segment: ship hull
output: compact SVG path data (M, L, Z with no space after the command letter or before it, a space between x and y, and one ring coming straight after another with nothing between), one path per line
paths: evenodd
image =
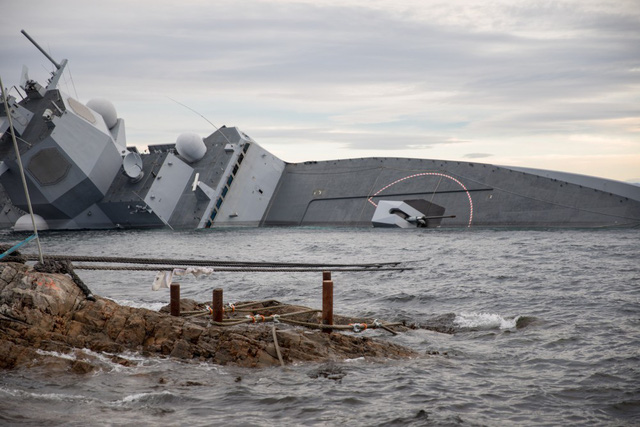
M88 204L75 217L63 219L48 217L47 206L35 206L35 213L43 216L50 229L168 228L183 229L247 226L328 226L351 227L400 226L404 228L429 227L571 227L575 228L612 227L637 227L640 223L640 187L616 181L560 172L520 169L483 163L404 158L367 158L287 163L274 156L237 128L224 128L205 138L206 155L198 162L188 162L177 153L172 143L141 156L143 177L136 181L122 173L116 175L104 197L97 202ZM26 213L14 205L5 188L0 186L4 214L0 221L0 228L11 228L20 214ZM406 219L410 211L427 219L417 224ZM416 207L386 209L391 204ZM386 223L373 220L381 215L389 218ZM78 203L85 198L76 190ZM32 181L30 186L37 191L36 183ZM18 181L5 179L4 184Z
M638 226L640 216L640 188L623 183L571 174L563 174L562 179L547 177L543 171L531 173L489 164L421 159L387 158L367 158L334 161L288 164L262 225L281 226L345 226L368 227L380 200L400 201L420 199L444 208L444 215L455 215L455 218L444 218L433 221L429 226L446 227L580 227ZM620 187L626 189L626 194L622 195L607 191L608 187Z

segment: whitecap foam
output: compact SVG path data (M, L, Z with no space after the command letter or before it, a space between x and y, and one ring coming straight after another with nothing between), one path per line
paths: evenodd
M147 357L143 356L139 353L134 352L130 351L126 351L119 353L112 353L106 352L103 354L110 357L115 356L119 358L123 359L140 364L147 361L152 360ZM90 351L92 350L87 350Z
M75 353L62 353L55 351L49 351L38 349L36 349L36 353L40 355L59 358L61 359L70 360L74 361L78 359Z
M21 399L34 399L40 401L77 401L90 402L92 399L82 395L54 393L39 393L16 389L11 389L0 387L0 392L13 397L17 397Z
M154 311L158 311L168 303L164 302L144 302L128 300L114 300L113 301L120 305L135 308L142 308Z
M19 395L19 391L14 389L9 389L4 387L0 387L0 394L5 394L11 396L17 396Z
M516 327L516 323L520 315L513 318L506 318L498 314L492 313L463 312L457 315L453 321L455 325L462 328L481 329L511 329Z
M114 356L128 361L136 366L140 366L150 359L133 352L113 353L105 353L97 352L87 348L82 349L77 349L73 352L69 353L62 353L55 351L49 351L38 349L36 351L39 355L58 358L72 361L81 360L89 361L100 366L101 370L111 372L121 372L131 367L125 366L120 363L113 361Z
M122 399L116 402L117 403L125 405L138 403L139 402L148 402L157 400L166 397L176 396L172 392L168 391L163 391L161 392L149 392L137 393L126 396Z
M136 364L136 366L140 364L144 359L142 356L135 358L129 355L129 353L113 354L115 353L100 353L86 348L81 350L90 358L96 361L102 365L104 370L111 372L121 372L130 368L112 360L112 357L116 356L119 358L124 359Z

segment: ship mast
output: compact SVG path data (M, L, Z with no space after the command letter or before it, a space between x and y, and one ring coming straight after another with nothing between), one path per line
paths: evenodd
M64 59L59 63L52 58L28 33L24 30L21 30L21 33L55 66L56 70L53 72L46 89L48 90L56 87L60 78L63 73L64 69L67 64L67 59Z
M11 134L14 147L20 172L27 203L32 222L35 238L37 243L40 263L43 263L43 257L42 250L38 234L37 227L31 202L29 194L21 158L13 125L12 116L8 106L7 97L1 77L0 78L0 88L5 110L9 124L9 129Z

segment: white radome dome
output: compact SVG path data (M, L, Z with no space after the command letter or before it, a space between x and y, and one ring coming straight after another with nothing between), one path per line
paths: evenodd
M94 98L87 102L87 107L88 107L102 116L107 127L111 130L117 123L117 114L116 110L114 106L109 100L102 98Z
M33 225L30 214L25 214L19 218L14 225L13 230L16 231L33 231ZM34 213L34 218L36 225L37 229L40 231L49 229L47 222L40 216Z
M203 140L198 134L187 132L179 135L176 141L176 149L179 155L181 156L190 163L198 161L203 158L207 150Z

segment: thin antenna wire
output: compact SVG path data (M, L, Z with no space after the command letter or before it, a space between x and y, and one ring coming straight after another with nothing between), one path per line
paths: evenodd
M76 99L80 100L79 99L78 95L69 65L67 65L65 71L68 73L71 84ZM63 75L62 77L64 80L64 82L68 92L69 90L69 83L66 78L64 74ZM48 48L49 52L51 52L51 48L48 44ZM51 58L51 56L47 55L48 58ZM58 64L56 66L59 68Z
M76 89L74 80L69 65L67 65L67 72L68 72L71 83L76 99L79 99L79 97Z
M184 104L172 98L167 96L169 99L184 107L197 114L205 120L210 124L218 131L220 132L220 133L229 144L231 144L231 143L224 133L219 130L215 125L204 116L195 110Z
M67 92L70 92L69 87L69 83L65 75L63 73L62 78ZM77 99L77 95L75 98Z
M16 152L17 162L18 163L24 189L26 199L30 214L38 248L40 262L43 263L43 257L42 250L38 234L37 227L29 194L19 149L18 146L13 125L12 116L9 109L4 86L0 76L0 88L2 95L5 110L8 119L10 132L12 137L14 148Z

